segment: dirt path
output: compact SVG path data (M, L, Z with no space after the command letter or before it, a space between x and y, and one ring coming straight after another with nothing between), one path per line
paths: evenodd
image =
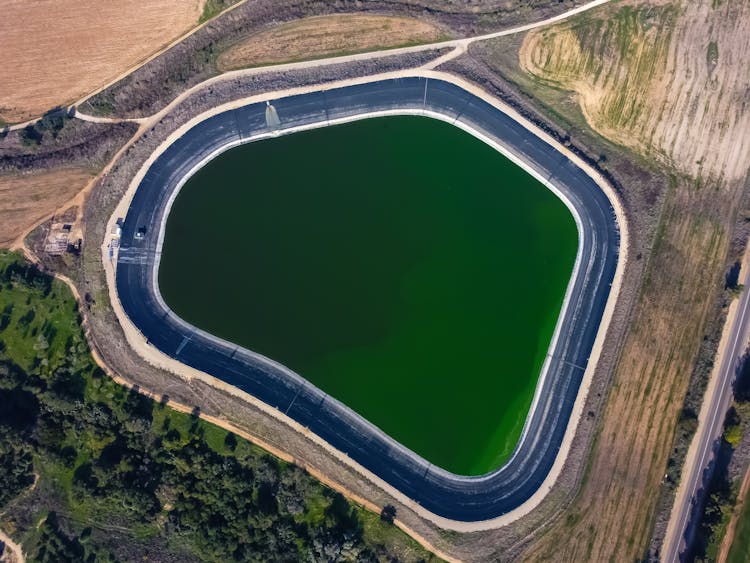
M84 113L79 110L76 110L75 117L84 121L96 123L102 123L111 124L129 122L141 124L146 122L149 118L114 118L95 116L89 115Z
M3 554L0 558L0 562L5 563L25 563L26 559L20 545L15 542L0 529L0 540L5 546Z
M423 69L430 70L466 52L470 44L508 35L512 35L533 29L550 25L607 3L613 0L593 0L593 1L553 17L541 21L523 25L488 34L465 38L392 49L383 49L369 52L266 66L225 72L193 86L184 91L158 112L148 117L135 119L102 118L81 114L81 118L92 121L103 119L108 123L131 121L140 123L143 127L135 136L140 136L150 124L155 123L183 101L195 93L210 87L215 84L241 78L276 72L285 72L360 61L445 48L453 48L450 52L424 65ZM98 89L74 104L79 105L102 89ZM22 128L26 124L19 124L9 128L12 129Z
M717 559L717 563L726 563L736 532L739 519L747 502L750 491L750 466L744 477L732 515L720 547Z
M520 33L534 29L551 25L605 4L613 0L594 0L588 3L547 19L487 34L464 38L391 49L383 49L362 53L274 65L230 71L209 79L184 91L164 108L149 118L153 121L157 120L169 110L194 93L217 83L271 72L285 72L295 70L314 68L322 66L340 64L446 48L453 48L451 52L425 66L429 69L434 68L438 64L442 64L464 53L472 43Z
M0 557L0 563L25 563L25 557L20 544L15 543L10 537L1 530L0 531L0 542L5 543L5 550L2 557ZM34 480L30 486L19 494L15 499L16 500L30 494L38 486L40 475L34 471Z

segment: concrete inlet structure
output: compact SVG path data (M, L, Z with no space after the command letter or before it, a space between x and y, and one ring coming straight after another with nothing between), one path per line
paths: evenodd
M489 101L448 81L419 76L376 81L273 99L229 109L198 121L147 165L135 191L124 221L116 265L115 288L121 310L149 344L173 360L219 379L247 393L279 411L279 417L306 428L400 498L443 527L466 530L495 527L533 506L552 484L560 470L583 403L582 384L593 368L596 342L601 342L605 309L611 308L610 289L618 268L621 235L615 208L602 187L602 182L542 138ZM511 459L498 469L482 476L460 476L442 470L405 448L343 404L330 397L284 366L197 329L173 314L160 296L157 275L165 222L172 202L185 181L208 160L236 145L281 134L378 115L423 114L459 126L510 157L557 194L574 214L580 236L575 268L522 435ZM276 118L269 124L268 107L273 107Z

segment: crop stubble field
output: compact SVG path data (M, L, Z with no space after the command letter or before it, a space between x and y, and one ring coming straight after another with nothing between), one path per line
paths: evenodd
M273 27L244 39L230 48L217 59L217 66L223 71L261 65L319 58L414 44L439 41L445 34L435 26L415 18L362 14L342 14L307 18Z
M526 36L520 52L521 68L544 83L575 92L582 111L590 125L603 136L666 164L693 178L708 178L730 182L744 179L750 150L750 112L743 111L748 75L742 53L750 52L750 37L746 32L748 4L742 2L726 4L705 2L633 2L617 8L613 18L599 22L596 16L586 16L569 23L532 32ZM623 73L622 60L627 60L627 71Z
M658 162L671 178L650 259L581 491L572 506L525 554L525 560L632 560L644 557L654 524L654 515L675 434L676 425L711 310L719 292L736 213L742 195L750 154L750 112L744 102L750 71L736 54L747 49L748 35L742 31L750 20L750 4L706 2L624 2L610 5L559 25L527 34L514 67L503 63L496 51L508 46L501 40L483 54L489 65L496 64L558 120L561 114L571 116L569 100L576 102L587 125L608 142L628 147L646 159Z
M198 23L204 0L108 0L104 2L96 0L5 0L0 24L3 58L8 64L4 86L0 91L0 119L9 122L19 122L38 116L53 107L66 104L100 87Z
M93 177L92 172L84 168L66 168L32 173L0 175L0 237L0 247L9 245L21 234L75 196Z

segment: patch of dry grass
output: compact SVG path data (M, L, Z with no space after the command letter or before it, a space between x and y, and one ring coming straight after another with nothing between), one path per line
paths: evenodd
M0 246L7 246L46 216L54 212L83 189L93 176L90 170L78 168L59 169L36 173L5 175L0 175Z
M54 106L67 104L98 88L141 61L196 24L202 12L203 0L24 0L4 0L0 25L4 69L3 86L0 90L0 119L9 122L19 122L38 116Z
M414 18L363 14L341 14L328 16L312 17L280 25L246 38L229 49L218 58L217 65L223 71L300 60L307 60L364 51L397 47L412 44L439 41L444 35L440 29L428 23Z
M676 425L713 301L719 289L728 246L729 230L740 190L699 189L689 183L682 183L673 187L667 198L659 232L630 330L625 342L592 456L587 479L577 499L562 518L524 556L529 561L578 561L641 560L650 536L652 520L671 449Z
M750 111L746 110L750 69L741 53L750 52L750 35L746 32L750 17L750 4L745 2L677 1L669 3L639 0L590 13L563 24L530 32L525 39L520 52L521 67L543 83L574 91L589 125L605 137L665 163L694 178L735 181L745 178L750 158Z

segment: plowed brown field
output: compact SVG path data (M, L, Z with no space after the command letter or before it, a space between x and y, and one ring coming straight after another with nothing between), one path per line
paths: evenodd
M0 176L0 247L7 246L28 229L45 217L55 211L84 188L93 176L89 170L78 168L70 168L37 173Z
M745 178L750 158L750 112L746 110L750 69L742 54L750 51L750 35L747 30L750 6L747 2L725 3L707 1L679 2L637 1L622 5L603 20L594 13L559 25L531 32L526 36L520 54L521 67L537 79L576 92L581 109L590 125L607 138L661 161L694 178L734 181Z
M232 47L218 59L218 64L222 71L260 65L323 57L377 49L390 48L411 44L438 41L443 35L441 30L430 24L413 18L362 14L344 14L329 16L312 17L282 25L251 36Z
M2 4L0 31L4 69L3 86L0 90L0 119L9 122L19 122L38 116L54 106L67 104L109 82L198 23L204 0L5 0Z

